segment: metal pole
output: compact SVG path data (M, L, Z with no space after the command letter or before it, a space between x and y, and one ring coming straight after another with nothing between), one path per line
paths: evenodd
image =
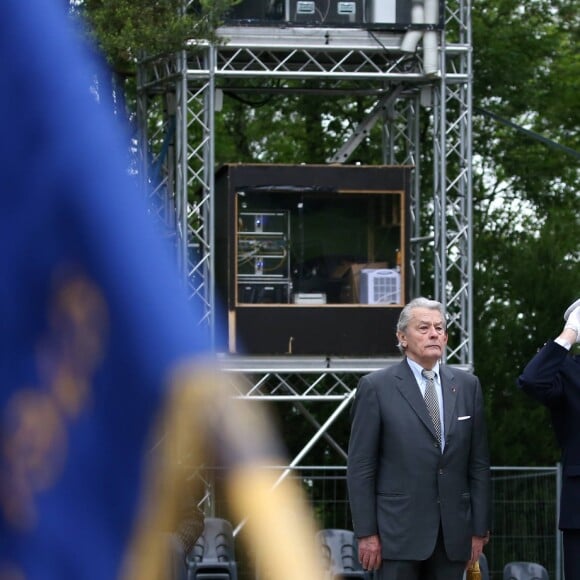
M556 531L555 529L556 537L556 551L555 574L556 580L563 580L562 568L563 554L562 537L562 533L559 529L558 525L561 496L562 474L562 464L557 462L556 467Z
M215 165L215 91L216 49L212 44L208 49L208 59L209 79L206 105L207 125L209 130L208 143L205 149L204 166L205 177L204 182L208 184L209 192L209 228L209 278L208 282L209 288L208 300L210 312L210 328L211 344L216 346L216 317L215 260L214 252L215 244L215 173L214 169Z
M188 114L187 97L188 90L187 69L187 54L182 50L177 54L179 75L176 84L176 120L176 146L177 150L176 169L176 196L178 243L178 253L179 267L186 281L188 274L188 262L187 258L188 246L188 227L187 218L188 198L187 175Z
M474 364L473 310L474 294L473 271L473 226L472 155L472 109L473 105L472 82L472 51L468 50L466 57L466 110L467 114L466 121L466 133L464 137L465 145L464 158L466 175L464 181L465 191L465 209L467 230L466 234L467 240L467 248L464 256L467 290L463 298L466 303L462 304L464 334L460 338L468 341L466 358L464 353L460 353L460 362L466 364L473 368ZM471 1L467 0L465 4L466 15L464 20L470 23L471 13ZM465 26L467 46L472 47L471 26Z

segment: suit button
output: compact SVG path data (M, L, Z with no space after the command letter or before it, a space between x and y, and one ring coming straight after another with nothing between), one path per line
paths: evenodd
M442 475L444 474L444 470L443 469L439 469L439 474Z
M439 447L439 443L436 441L435 440L433 444L434 446L435 447Z

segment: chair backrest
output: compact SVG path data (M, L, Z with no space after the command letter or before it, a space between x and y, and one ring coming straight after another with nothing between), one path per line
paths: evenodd
M358 545L353 531L341 529L322 529L317 534L317 539L322 546L323 554L327 564L327 570L334 576L338 576L344 578L365 578L366 576L358 559Z
M540 564L532 562L527 562L517 561L515 562L511 562L505 565L503 572L503 580L549 580L549 576L547 570Z
M484 553L480 554L479 562L481 574L481 579L484 580L489 580L490 576L489 571L489 567L487 559Z
M235 553L233 531L231 523L225 519L219 518L206 517L205 520L203 533L197 541L192 550L188 556L189 560L208 562L206 561L226 562L235 560Z
M235 559L235 551L233 529L230 522L221 518L206 517L203 532L187 556L188 574L188 579L198 579L219 580L224 579L237 580L237 565Z

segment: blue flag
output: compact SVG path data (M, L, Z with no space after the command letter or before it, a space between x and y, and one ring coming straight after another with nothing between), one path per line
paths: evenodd
M147 216L143 194L126 168L128 140L110 111L92 90L95 65L86 55L58 2L6 0L0 4L0 52L2 67L0 154L0 419L0 579L108 580L117 577L133 529L142 489L143 459L150 445L151 427L165 398L169 372L182 360L202 355L209 347L196 322L202 317L187 302L167 248L163 246Z

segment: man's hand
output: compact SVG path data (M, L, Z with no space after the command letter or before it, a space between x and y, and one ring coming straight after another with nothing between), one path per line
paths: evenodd
M485 537L473 536L472 538L472 542L471 557L467 564L467 568L474 564L478 560L482 553L484 545L489 541L489 535Z
M365 571L371 571L379 569L382 561L380 537L377 535L363 537L358 539L358 546L359 560L362 566Z

